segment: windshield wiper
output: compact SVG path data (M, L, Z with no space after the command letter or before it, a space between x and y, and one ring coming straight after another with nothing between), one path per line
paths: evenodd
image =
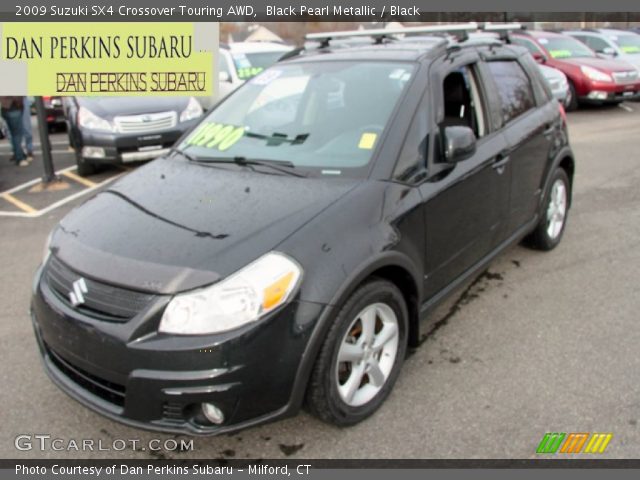
M223 158L209 157L200 158L193 160L199 163L231 163L243 166L258 166L267 167L289 175L305 178L307 175L301 172L295 171L296 165L289 161L279 160L250 159L242 156L236 156L234 157L221 157Z
M181 156L192 162L197 162L200 160L186 152L186 149L180 149L174 146L170 148L169 154L176 154ZM188 146L187 149L189 148Z
M287 134L275 132L270 135L266 135L248 131L245 132L245 136L250 138L254 138L267 141L267 146L278 146L284 143L288 143L291 145L299 145L305 142L310 135L309 133L299 134L294 137L290 139Z

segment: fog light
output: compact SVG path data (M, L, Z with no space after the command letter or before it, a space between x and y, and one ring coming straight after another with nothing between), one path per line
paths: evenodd
M87 147L83 147L82 152L83 157L86 158L104 158L105 156L105 152L104 148L100 147L93 147L89 146Z
M588 94L588 98L593 99L599 100L603 100L607 99L608 95L608 92L604 91L600 91L594 90L596 91L592 91Z
M222 411L212 403L202 403L202 411L207 420L214 424L218 425L224 423L224 415Z

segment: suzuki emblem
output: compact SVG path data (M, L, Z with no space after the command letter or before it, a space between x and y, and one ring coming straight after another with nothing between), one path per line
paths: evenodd
M73 290L69 293L69 297L71 304L75 307L84 303L85 300L83 294L87 294L88 290L84 277L79 279L72 284Z

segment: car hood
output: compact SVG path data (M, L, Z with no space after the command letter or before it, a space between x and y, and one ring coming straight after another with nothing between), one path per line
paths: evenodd
M640 68L640 53L638 54L625 54L618 57L619 59L624 61L628 63L637 68Z
M562 59L560 61L580 67L581 66L590 66L606 72L613 72L628 71L633 69L633 67L624 61L594 57L582 57L578 58L570 58Z
M171 111L182 112L187 106L189 101L189 97L93 97L89 98L79 98L78 103L100 117L108 119L119 116L146 114Z
M273 249L313 218L352 189L357 184L356 180L303 178L257 172L234 166L209 167L175 159L162 158L142 167L95 196L62 220L52 237L51 252L81 275L118 286L156 293L170 294L210 284L234 272Z

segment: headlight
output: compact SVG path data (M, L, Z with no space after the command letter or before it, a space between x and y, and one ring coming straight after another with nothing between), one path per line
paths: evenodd
M203 110L199 102L193 97L191 97L185 110L181 112L180 118L180 122L184 122L202 116Z
M79 126L83 127L90 130L95 130L112 132L115 130L113 124L107 120L100 117L96 115L85 107L80 107L77 115L77 119Z
M50 248L52 238L53 234L53 230L52 230L47 237L44 247L43 254L42 264L44 265L47 261L49 258L51 253Z
M291 295L299 283L302 276L302 269L295 261L282 253L270 252L222 281L209 287L176 296L171 300L165 310L160 323L159 331L166 333L191 335L196 334L209 334L230 330L255 321L288 301Z
M605 82L613 82L612 77L608 74L601 71L595 68L587 66L580 66L581 70L585 76L592 80L596 81Z

